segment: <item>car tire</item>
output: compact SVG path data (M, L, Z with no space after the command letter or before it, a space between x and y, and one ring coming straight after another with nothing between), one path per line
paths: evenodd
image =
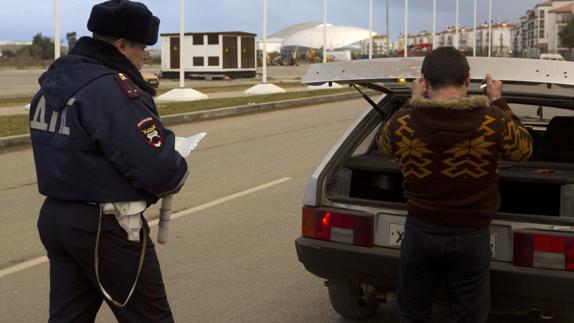
M380 301L376 300L362 305L360 301L364 293L361 284L350 282L328 281L326 284L328 288L330 302L336 312L345 318L355 320L363 320L373 317L376 313L380 303Z

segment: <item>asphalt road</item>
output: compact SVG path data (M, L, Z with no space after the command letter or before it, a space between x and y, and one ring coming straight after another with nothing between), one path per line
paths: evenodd
M182 216L172 220L169 244L157 248L172 309L178 322L320 322L338 323L351 322L341 318L331 309L323 282L306 271L296 258L293 241L300 233L300 206L308 177L332 145L367 106L362 100L336 103L183 125L173 128L178 135L190 135L201 130L209 134L189 160L191 174L186 186L176 197L174 208ZM0 213L0 270L15 269L11 274L0 274L0 322L45 322L47 318L49 285L48 280L49 266L43 259L44 251L36 232L36 218L42 199L37 190L31 149L0 154L0 203L2 207ZM368 322L398 322L396 304L391 303L381 307L376 317ZM540 322L535 315L496 315L489 322ZM114 322L109 310L104 304L96 322ZM446 322L447 309L437 308L433 322ZM14 266L30 260L40 263L20 270ZM149 218L157 215L157 207L146 213ZM553 320L560 323L572 322L568 320Z

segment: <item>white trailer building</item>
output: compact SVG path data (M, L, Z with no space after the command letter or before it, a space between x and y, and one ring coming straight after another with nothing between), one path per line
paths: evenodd
M256 76L256 63L255 34L242 32L207 32L203 33L184 33L184 60L180 62L180 49L179 33L166 33L160 35L161 49L161 72L163 78L179 78L179 64L183 63L185 78L214 77L228 76L232 78L251 78Z

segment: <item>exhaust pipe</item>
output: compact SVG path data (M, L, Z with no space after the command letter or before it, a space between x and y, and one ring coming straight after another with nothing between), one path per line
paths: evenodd
M366 285L363 292L363 296L358 300L358 305L361 306L365 306L370 303L376 301L385 302L386 300L386 296L384 291L378 290L374 287L370 285Z

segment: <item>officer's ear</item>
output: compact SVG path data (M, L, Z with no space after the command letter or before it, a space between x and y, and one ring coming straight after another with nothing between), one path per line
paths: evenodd
M126 50L129 46L129 41L123 38L117 38L113 43L113 44L121 53L125 53Z

